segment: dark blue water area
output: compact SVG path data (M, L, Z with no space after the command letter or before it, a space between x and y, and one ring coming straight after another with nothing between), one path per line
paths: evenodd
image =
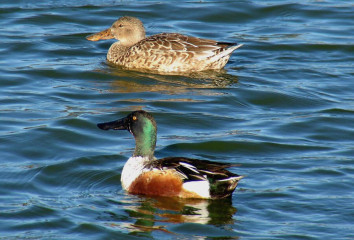
M0 6L0 200L0 239L269 239L354 239L354 93L354 40L353 19L354 5L349 1L106 1L30 1L1 1ZM128 131L101 131L95 124L118 119L139 108L145 110L154 116L158 126L156 157L181 156L234 164L229 170L244 176L230 200L209 200L161 198L131 195L122 190L120 179L122 168L134 150L134 140ZM106 63L106 53L114 40L91 42L84 39L87 35L106 29L120 16L135 16L143 21L148 35L164 32L176 32L193 36L243 44L231 57L224 70L187 75L167 75L125 70Z

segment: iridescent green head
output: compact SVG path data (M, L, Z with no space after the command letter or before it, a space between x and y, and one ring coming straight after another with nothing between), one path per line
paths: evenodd
M103 130L107 130L111 129L116 130L127 130L132 133L135 139L136 143L135 151L133 156L147 157L150 159L154 159L154 152L156 144L156 140L157 128L156 123L153 117L148 113L142 110L136 111L131 113L126 117L115 121L97 124L98 127Z

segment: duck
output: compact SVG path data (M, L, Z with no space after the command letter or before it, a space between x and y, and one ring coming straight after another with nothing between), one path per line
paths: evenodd
M122 119L97 124L98 128L104 130L128 130L133 136L135 140L135 149L133 155L128 159L123 168L121 175L121 180L122 188L130 194L163 197L174 197L186 199L212 199L231 198L233 192L236 188L240 179L245 177L231 172L226 169L232 164L182 157L166 157L158 160L154 155L157 137L157 125L152 115L144 110L139 110L131 113Z
M110 28L86 37L87 40L94 41L109 39L114 39L119 40L110 46L107 55L108 63L128 69L139 70L144 70L162 73L189 73L207 70L220 70L225 66L234 51L244 44L240 44L227 42L220 42L212 40L183 35L178 33L162 33L146 37L145 29L142 22L137 18L128 16L124 16L115 21Z

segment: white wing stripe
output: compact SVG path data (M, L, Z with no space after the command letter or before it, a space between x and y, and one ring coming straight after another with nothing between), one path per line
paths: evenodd
M199 172L196 167L187 163L181 162L180 161L180 165L182 165L184 167L189 169L194 172L199 174Z

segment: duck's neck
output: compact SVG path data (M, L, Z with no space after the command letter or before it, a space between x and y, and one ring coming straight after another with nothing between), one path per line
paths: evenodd
M128 37L120 39L118 39L122 46L129 47L130 47L136 44L142 40L146 37L145 34L145 30L142 30L137 33Z
M136 139L136 145L135 150L133 156L136 157L140 156L141 157L147 158L151 160L155 159L154 158L155 142L154 143L152 139Z
M144 127L143 133L136 136L135 137L136 147L133 155L134 157L138 157L138 156L152 160L154 159L154 152L156 144L156 128L151 124L146 124Z

